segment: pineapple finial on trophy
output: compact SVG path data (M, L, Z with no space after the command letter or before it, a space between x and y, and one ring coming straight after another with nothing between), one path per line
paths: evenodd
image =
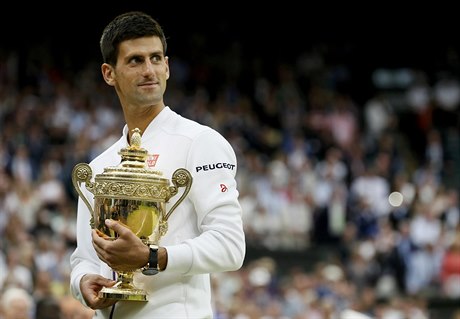
M141 130L138 128L132 129L133 133L130 140L130 144L131 148L135 148L139 149L141 144Z
M145 167L146 161L148 154L147 150L141 147L141 131L138 127L132 130L133 133L130 139L130 145L127 147L120 150L119 154L121 157L122 167L134 167L141 168Z

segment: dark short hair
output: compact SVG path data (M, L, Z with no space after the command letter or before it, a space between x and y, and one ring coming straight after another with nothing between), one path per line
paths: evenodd
M100 49L102 54L103 62L108 64L115 65L117 61L117 57L119 52L119 44L124 41L149 36L156 36L160 38L163 46L163 53L166 54L167 45L165 36L161 26L158 22L149 15L143 12L137 11L132 11L116 16L104 29L100 41Z

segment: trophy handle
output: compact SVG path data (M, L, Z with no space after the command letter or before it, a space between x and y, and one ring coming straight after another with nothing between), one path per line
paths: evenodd
M170 192L172 197L177 193L179 187L186 187L182 195L173 206L165 216L164 221L166 222L171 214L177 207L185 198L188 194L190 190L192 183L193 179L189 171L183 168L179 168L173 173L172 178L172 182L175 186L170 186Z
M93 208L81 190L81 183L84 182L89 191L93 184L91 183L92 173L92 169L88 164L84 163L79 163L73 168L72 175L72 182L75 189L88 208L91 213L91 219L90 224L93 229L94 224L93 220L94 212Z

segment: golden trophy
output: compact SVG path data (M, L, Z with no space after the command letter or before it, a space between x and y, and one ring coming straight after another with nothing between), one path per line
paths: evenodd
M189 192L192 182L192 177L189 171L183 168L177 169L172 176L172 186L168 179L162 177L162 173L146 166L147 150L141 148L141 137L140 130L136 128L133 132L130 146L119 151L121 162L118 166L104 168L104 172L95 176L95 182L91 181L93 173L91 167L85 163L80 163L75 166L72 172L72 178L73 186L92 214L90 226L95 229L104 237L109 240L114 240L119 235L105 225L105 219L117 220L129 228L147 245L151 247L158 247L159 241L167 231L167 221L170 215L185 198ZM120 300L147 301L147 293L142 289L136 288L133 282L134 273L137 269L129 271L124 271L113 269L118 275L117 283L112 287L104 287L100 293L100 297ZM166 203L177 194L180 187L185 187L184 192L173 206L166 213ZM86 189L94 195L94 208L81 190L81 183L85 183Z

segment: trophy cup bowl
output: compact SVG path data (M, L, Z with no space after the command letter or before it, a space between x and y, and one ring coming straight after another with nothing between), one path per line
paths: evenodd
M90 225L103 237L108 240L114 240L119 235L105 225L105 219L111 219L116 220L127 227L148 246L158 246L160 239L167 231L167 220L176 207L184 200L190 189L192 181L191 174L184 168L177 169L172 176L172 186L168 179L162 177L162 173L151 169L146 166L147 151L140 147L141 136L140 130L136 128L133 132L130 146L119 151L121 162L118 166L104 168L104 172L95 176L92 182L93 171L87 163L80 163L75 166L72 172L72 181L75 189L92 214ZM102 298L136 301L148 301L147 292L134 286L133 280L134 274L138 269L127 271L113 269L117 274L117 283L111 287L104 287L98 295ZM184 192L167 213L166 209L166 203L177 194L180 187L185 187ZM80 188L83 182L87 190L95 196L93 206Z

